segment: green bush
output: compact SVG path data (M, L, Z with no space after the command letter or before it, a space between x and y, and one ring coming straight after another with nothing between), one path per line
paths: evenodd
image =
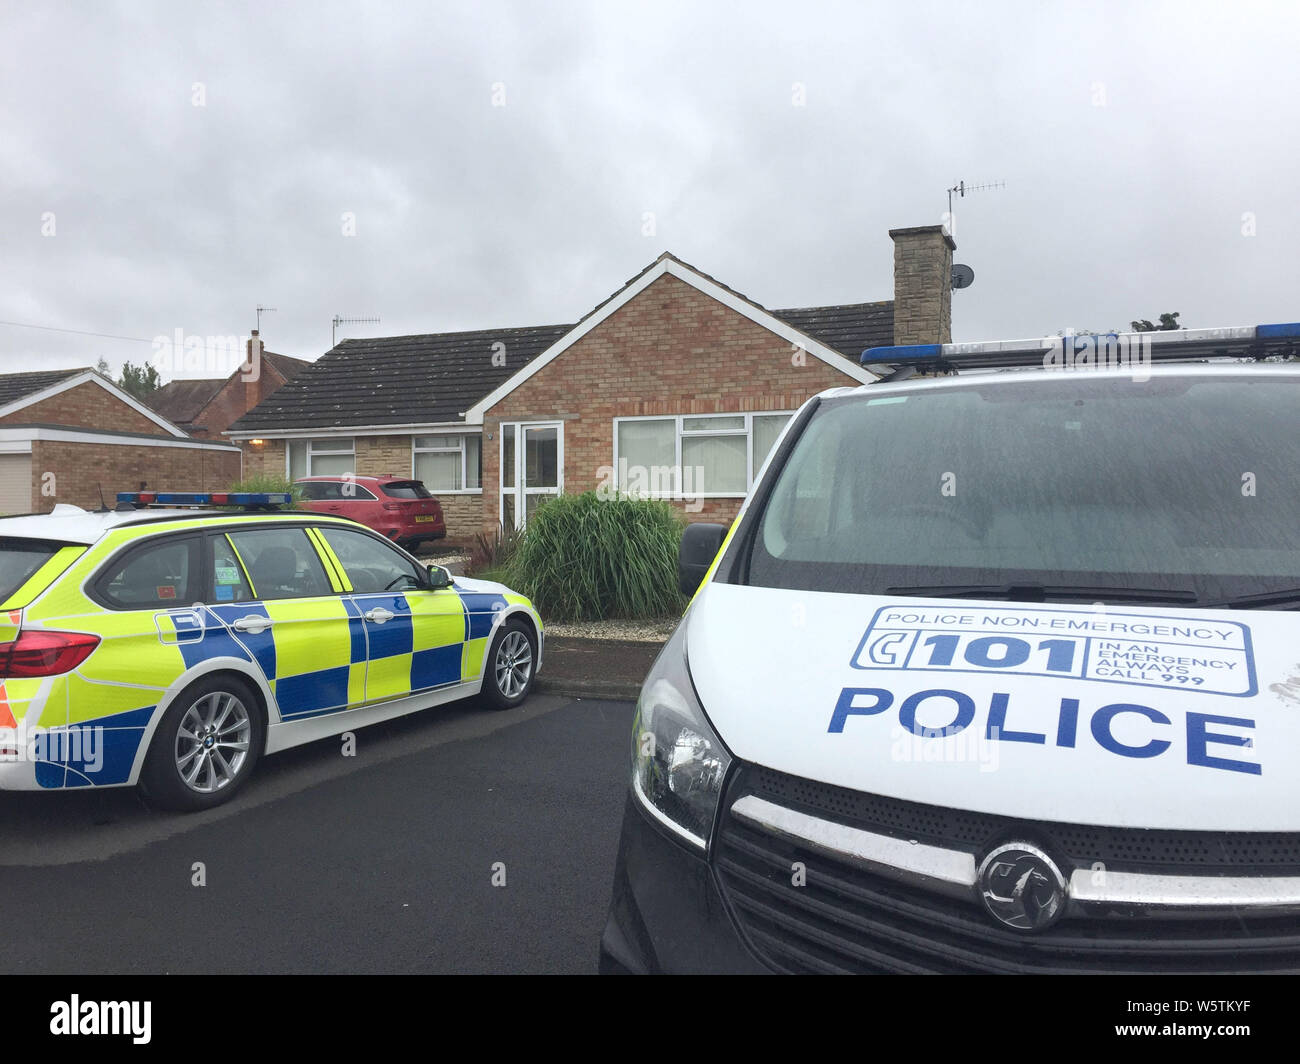
M226 488L230 492L289 492L293 500L288 509L296 509L303 498L302 489L282 474L259 473L248 476Z
M543 503L531 517L516 550L506 566L507 584L531 598L543 617L560 621L664 617L680 613L686 604L677 587L677 555L682 533L682 519L667 502L621 497L602 499L593 491L578 495L563 495Z

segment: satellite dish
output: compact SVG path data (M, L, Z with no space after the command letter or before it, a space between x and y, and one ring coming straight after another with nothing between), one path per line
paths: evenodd
M963 289L970 286L973 282L975 274L972 268L964 264L954 264L951 269L951 287L954 289Z

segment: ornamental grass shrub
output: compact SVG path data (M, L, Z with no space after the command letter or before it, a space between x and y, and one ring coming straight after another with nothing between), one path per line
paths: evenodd
M505 569L506 583L531 598L544 618L559 621L660 618L680 614L686 602L677 587L677 556L684 521L668 502L619 496L603 497L592 491L579 495L560 495L541 504L531 517Z

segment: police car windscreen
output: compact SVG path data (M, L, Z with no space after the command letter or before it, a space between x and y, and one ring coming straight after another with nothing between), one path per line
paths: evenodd
M8 599L47 561L64 545L48 541L3 537L0 541L0 602Z
M1041 585L1056 588L1162 589L1207 601L1300 587L1300 415L1300 381L1276 376L1157 376L1142 382L1117 377L1015 382L1000 374L986 382L893 395L849 396L824 401L795 445L758 520L746 571L749 584L879 594L890 588L978 585Z

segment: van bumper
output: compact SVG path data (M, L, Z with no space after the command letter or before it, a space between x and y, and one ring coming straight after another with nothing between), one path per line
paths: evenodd
M626 802L610 912L600 944L599 970L603 974L731 973L754 974L768 971L744 944L724 903L706 858L671 838L644 813L638 801L629 791Z

